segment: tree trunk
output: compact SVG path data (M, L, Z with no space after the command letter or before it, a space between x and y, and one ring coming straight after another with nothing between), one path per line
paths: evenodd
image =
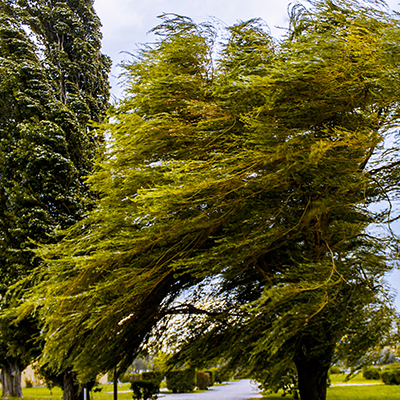
M2 385L3 389L2 393L2 397L23 397L21 386L21 371L17 360L15 359L10 360L12 361L8 361L6 366L2 369L1 380Z
M300 347L294 358L294 362L296 366L298 377L298 387L301 400L326 400L328 372L332 358L334 347L327 345L322 352L320 346L314 349L312 345L310 346L305 345Z
M117 369L115 366L114 370L113 385L113 400L118 400L118 382Z
M84 400L84 385L80 385L77 381L75 375L72 371L68 370L63 373L63 400ZM89 391L87 389L86 396L86 400L90 400Z

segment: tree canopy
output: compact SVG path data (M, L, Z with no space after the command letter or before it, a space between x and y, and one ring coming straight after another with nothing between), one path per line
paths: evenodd
M87 182L101 195L93 212L66 232L62 241L42 248L38 255L44 258L48 268L38 270L39 282L30 292L30 299L19 310L29 312L36 308L45 322L45 359L55 365L68 352L71 363L82 378L93 371L107 370L119 363L123 369L151 340L172 331L168 324L179 313L186 333L175 343L178 360L212 360L224 356L233 367L244 367L273 388L286 368L297 367L302 400L325 399L327 371L339 350L353 362L383 339L391 326L392 309L383 276L394 266L390 256L390 239L369 228L383 220L369 206L384 197L385 178L397 167L387 160L383 145L397 123L399 91L399 18L380 3L320 0L292 7L287 35L280 42L273 39L261 20L242 22L228 28L229 37L219 47L217 31L210 23L196 24L189 18L166 14L154 30L159 40L143 48L132 62L126 64L126 97L111 109L109 122L101 127L111 134L111 146L97 161L97 169Z

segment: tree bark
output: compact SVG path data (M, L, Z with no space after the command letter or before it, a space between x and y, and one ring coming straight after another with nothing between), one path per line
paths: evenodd
M2 393L2 397L23 397L21 385L21 372L19 364L16 359L12 359L7 362L6 366L2 370L1 377L2 389L3 387Z
M117 369L115 366L114 370L113 385L113 398L114 400L118 400L118 382Z
M77 381L75 375L72 371L68 370L63 373L63 400L84 400L84 389L85 385L80 385ZM90 400L89 390L87 390L86 400Z
M321 345L316 348L311 345L302 345L298 350L294 358L294 363L295 363L298 375L298 387L301 400L326 400L328 372L332 358L334 347L327 345L323 351L321 351Z

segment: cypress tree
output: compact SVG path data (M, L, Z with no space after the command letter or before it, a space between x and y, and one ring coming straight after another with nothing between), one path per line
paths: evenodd
M52 233L56 228L65 228L81 219L87 209L87 202L90 196L83 180L91 169L93 156L101 140L93 129L88 127L90 120L99 121L104 117L109 95L107 76L110 65L109 59L100 52L100 24L90 2L79 1L50 3L2 1L1 6L0 39L0 78L1 86L0 149L1 210L0 249L2 277L1 294L3 315L16 300L7 290L18 281L29 280L30 271L42 263L31 253L36 244L53 242ZM7 316L1 319L1 335L3 396L21 397L20 372L40 350L40 342L37 342L38 328L36 318L28 317L16 325ZM35 36L34 41L22 27L27 25L30 36Z

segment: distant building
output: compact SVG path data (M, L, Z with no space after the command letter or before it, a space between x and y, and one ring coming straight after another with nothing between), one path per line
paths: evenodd
M32 366L28 366L22 373L21 377L21 381L22 387L26 387L28 381L32 383L32 386L41 386L45 385L45 383L43 379L37 374L35 372Z

